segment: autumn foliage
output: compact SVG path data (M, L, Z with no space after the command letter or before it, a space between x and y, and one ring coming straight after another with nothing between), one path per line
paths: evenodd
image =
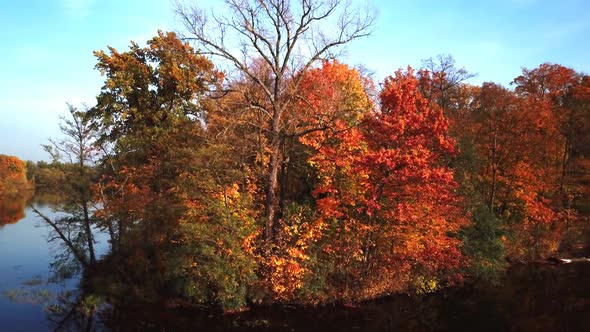
M0 155L0 195L7 194L14 194L28 186L25 163L17 157L12 156Z
M0 155L0 198L4 197L4 199L0 199L0 228L2 225L14 223L24 218L24 213L26 202L30 199L31 193L26 189L30 189L31 185L27 178L27 172L25 162L14 156Z
M380 111L365 110L359 125L351 128L346 119L341 119L336 131L326 132L305 139L306 143L318 150L309 161L317 169L319 180L314 193L318 210L318 217L326 231L322 258L330 261L333 270L330 276L333 288L352 287L348 296L372 297L404 289L420 277L435 278L458 267L463 260L459 248L459 241L452 235L468 222L460 212L452 170L443 165L441 155L454 152L454 143L447 133L447 125L440 109L429 104L417 89L417 80L409 68L407 72L398 71L395 76L387 78L380 95ZM400 278L387 278L391 275L405 276Z
M505 256L522 259L545 257L556 251L564 232L590 205L588 201L590 79L569 68L552 64L526 70L514 80L514 90L490 82L477 86L462 82L472 76L465 69L456 69L451 57L439 57L439 67L430 59L425 69L399 69L380 84L338 60L317 61L299 71L277 77L276 69L263 58L246 59L240 75L218 71L212 61L172 34L161 32L143 48L133 42L128 51L96 52L97 67L106 78L95 105L79 114L101 156L92 171L90 224L110 234L110 254L102 260L115 293L144 296L150 300L166 297L233 310L255 303L302 303L351 302L399 292L430 292L468 278L483 278L504 266ZM25 180L23 162L2 155L0 162L0 186ZM279 88L271 94L273 79Z

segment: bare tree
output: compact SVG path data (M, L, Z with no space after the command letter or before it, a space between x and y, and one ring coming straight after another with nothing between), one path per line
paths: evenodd
M49 153L54 161L64 161L68 163L65 168L67 180L61 189L71 203L69 207L64 207L64 211L74 216L53 221L34 208L32 209L53 227L59 236L72 251L77 260L86 265L94 265L96 261L90 209L92 197L91 188L91 170L89 166L93 162L97 152L94 144L96 137L88 122L84 120L84 113L68 103L69 117L61 117L60 131L65 135L61 140L49 139L50 144L42 146ZM60 225L69 228L74 224L80 224L83 230L84 240L89 257L89 262L85 262L80 250L74 250L75 245L70 236L65 236L66 232L62 228L60 231Z
M469 72L466 68L457 68L455 65L455 59L450 55L443 55L441 54L436 56L436 59L430 58L421 61L423 69L427 70L431 76L431 86L427 88L422 86L422 91L424 95L428 100L435 101L442 109L445 115L449 108L454 89L463 82L477 75Z
M226 11L221 15L181 3L177 3L177 12L187 31L186 40L194 41L203 53L226 60L263 91L267 105L253 104L248 107L262 113L266 118L264 130L269 136L270 154L266 184L265 215L265 240L272 240L274 236L273 226L276 220L279 207L278 182L282 161L281 147L286 137L284 130L285 113L289 111L295 97L288 94L287 90L292 89L296 90L304 72L314 65L316 61L335 56L342 46L354 40L370 35L374 22L374 16L368 9L355 6L347 0L224 0ZM262 59L271 70L271 80L261 76L259 72L251 69L248 62L254 59Z

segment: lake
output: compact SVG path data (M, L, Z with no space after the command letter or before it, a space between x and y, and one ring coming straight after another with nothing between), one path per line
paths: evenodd
M0 320L4 330L15 331L42 331L47 330L45 306L49 297L76 286L76 280L69 280L58 283L47 282L50 278L49 264L53 261L57 243L47 243L50 230L44 222L36 217L29 208L23 213L16 215L19 219L0 226ZM45 213L51 214L51 209L47 206L38 206ZM4 208L2 212L7 213Z
M52 235L51 228L21 201L3 200L0 204L0 331L51 331L55 329L66 331L88 330L105 331L172 331L195 330L222 331L441 331L590 331L590 263L557 265L541 264L518 265L510 268L495 286L474 284L445 290L435 294L412 297L401 295L361 304L357 307L331 306L316 308L300 308L288 306L263 307L236 314L219 315L204 311L170 308L160 304L133 304L122 307L103 305L93 315L86 315L80 307L70 306L79 294L79 274L55 280L53 265L61 252L59 240L48 242ZM98 253L105 253L107 249L106 237L98 235ZM42 203L34 203L43 214L55 216L50 206ZM587 245L576 254L589 255Z
M63 296L77 290L79 282L79 275L73 275L69 277L56 277L56 269L51 267L56 263L56 256L63 252L62 244L58 239L49 241L54 235L50 226L35 214L27 205L29 200L25 198L18 198L4 199L0 197L0 331L49 331L54 330L48 320L48 315ZM47 216L54 217L58 215L49 204L34 202L35 207ZM105 253L107 246L106 237L97 232L98 247L96 252Z

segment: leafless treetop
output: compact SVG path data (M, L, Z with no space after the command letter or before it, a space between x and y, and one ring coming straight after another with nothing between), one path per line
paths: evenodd
M224 0L226 10L218 14L185 3L177 2L176 11L187 31L185 38L194 41L202 52L228 60L244 74L262 86L269 98L273 100L276 88L280 88L282 79L305 70L319 59L332 57L345 43L370 35L375 16L365 8L354 6L351 1L335 0ZM259 57L271 68L274 77L279 79L278 86L270 87L260 82L255 72L251 71L248 62Z

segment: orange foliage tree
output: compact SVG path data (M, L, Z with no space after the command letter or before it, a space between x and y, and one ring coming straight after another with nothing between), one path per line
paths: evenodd
M580 187L575 180L575 169L579 167L581 141L584 135L581 131L584 115L584 97L575 91L583 91L583 78L570 69L559 65L543 64L532 70L524 69L523 74L514 80L515 90L511 91L494 83L484 83L480 88L473 90L470 102L457 108L458 112L448 113L454 119L454 133L467 149L471 148L474 154L470 165L464 169L465 176L471 178L489 211L503 222L503 228L508 234L504 241L508 255L521 258L534 259L556 251L561 239L564 222L575 218L575 198L580 196Z
M337 133L342 133L357 125L372 106L365 90L368 82L355 70L337 61L323 61L322 66L301 74L299 86L295 93L298 101L295 106L295 111L290 114L287 120L289 133L293 133L290 154L285 155L295 158L302 154L307 160L308 165L295 165L293 173L299 173L308 178L315 168L314 155L323 153L319 149L323 142ZM309 288L309 278L321 268L318 261L312 259L319 244L315 243L322 237L325 230L325 222L320 218L313 218L309 204L304 201L291 201L289 205L284 209L276 231L276 241L262 263L268 273L267 278L273 294L278 298L284 300L292 299ZM310 179L312 186L317 180Z
M573 124L587 107L588 83L570 70L550 65L522 73L514 92L488 82L479 87L462 84L471 74L454 68L452 58L439 57L440 65L429 61L431 71L400 70L386 79L377 100L372 100L373 83L355 70L337 61L324 61L314 68L316 57L298 71L289 67L289 55L278 49L270 62L268 58L234 58L225 48L210 41L197 28L193 37L238 66L243 76L227 84L211 62L170 33L160 33L143 48L133 43L129 52L96 53L106 80L95 107L86 115L103 136L99 142L106 152L101 168L102 178L94 190L101 203L94 214L111 234L114 260L125 263L133 281L150 278L154 289L172 288L192 301L236 309L251 301L315 302L376 297L398 291L430 291L461 276L459 271L473 259L491 253L495 256L481 265L494 265L503 254L498 221L514 235L505 242L511 254L524 257L532 247L534 257L556 246L560 221L568 215L574 159L579 160L580 129ZM453 134L465 149L459 162ZM247 11L254 2L246 2L236 12ZM476 223L470 237L461 232ZM468 243L481 235L492 239ZM467 252L463 246L482 246ZM454 171L461 175L460 189ZM227 22L236 29L237 21Z
M317 169L319 182L314 192L317 201L318 217L326 229L322 254L334 267L328 281L335 288L346 291L349 286L351 291L364 297L372 297L407 288L412 283L417 282L421 288L426 280L431 287L437 278L458 267L463 260L459 249L460 241L453 236L466 221L459 208L452 171L442 163L441 156L454 152L454 141L447 136L447 123L439 107L430 105L417 89L418 82L409 68L407 72L398 71L395 76L387 78L380 95L381 111L367 113L361 125L352 128L344 121L339 121L341 130L333 130L309 138L305 141L318 151L309 160Z
M512 168L514 196L521 206L520 210L523 214L523 223L512 227L516 233L511 246L514 255L525 255L534 258L547 255L556 251L559 245L564 222L574 220L575 212L572 208L574 198L579 195L580 188L575 185L572 176L576 157L575 148L583 135L577 127L577 122L581 120L583 108L576 107L584 100L574 92L580 90L582 79L573 69L555 64L544 63L532 70L524 69L521 75L514 79L515 91L520 98L520 117L518 123L521 127L519 135L513 142L526 142L525 149L518 152L521 158Z
M14 156L0 155L0 194L13 194L21 190L27 185L26 168L25 163L17 157Z
M102 188L97 188L96 192L101 194L104 218L116 220L119 236L123 236L127 230L140 221L144 222L143 229L151 229L149 237L158 243L168 236L169 226L176 225L178 220L180 204L172 189L175 185L175 178L188 166L186 151L203 141L200 120L205 119L208 99L202 96L222 79L224 75L214 70L212 63L204 57L196 54L192 47L178 39L174 33L159 32L157 36L148 41L148 46L142 48L133 42L128 52L120 52L110 47L110 55L102 51L95 52L98 62L96 66L106 77L105 85L97 98L97 105L87 112L86 117L101 136L98 143L113 149L104 157L105 174ZM166 211L172 217L162 225L160 216ZM185 148L179 143L183 138L188 142ZM127 210L128 204L134 208Z

